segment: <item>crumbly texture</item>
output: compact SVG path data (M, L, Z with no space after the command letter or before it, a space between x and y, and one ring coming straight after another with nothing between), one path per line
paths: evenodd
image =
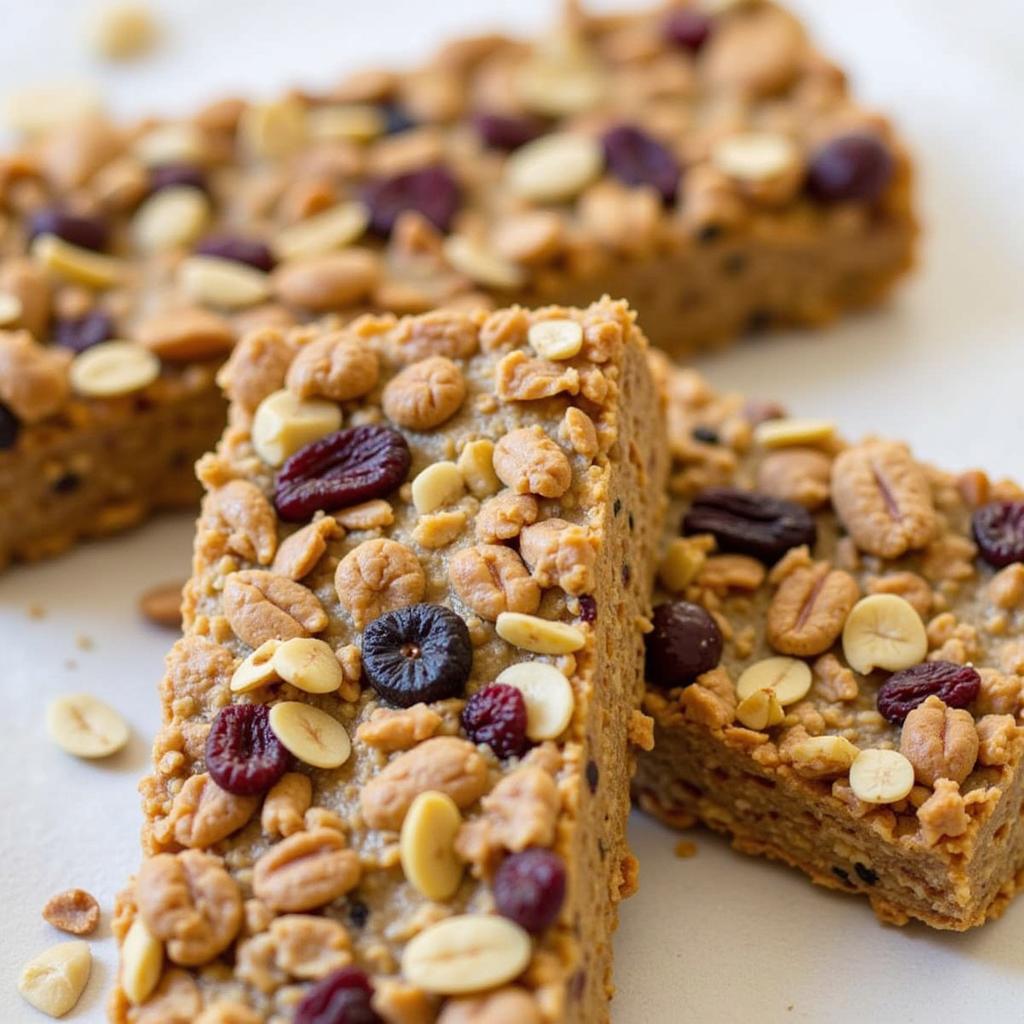
M550 845L567 863L570 890L557 922L534 939L529 967L501 997L526 1021L606 1021L616 904L635 886L635 865L625 839L633 741L644 741L641 661L665 469L654 439L662 413L648 368L647 346L625 304L604 300L587 309L365 318L340 331L265 332L230 365L231 422L216 452L201 460L200 474L207 492L198 526L193 577L184 592L185 636L170 653L161 690L164 724L154 744L154 772L143 783L146 855L172 854L204 894L193 944L169 942L162 981L143 1004L132 1005L123 986L112 994L111 1019L118 1022L191 1021L205 1008L247 1020L287 1021L309 984L352 961L372 976L376 1009L389 1024L460 1020L471 1006L426 994L401 976L404 945L429 925L456 912L493 913L491 878L509 849ZM340 403L346 425L388 422L383 410L426 409L407 389L439 357L462 385L463 397L449 407L436 387L430 409L447 408L445 421L425 429L402 428L413 454L409 482L439 460L459 464L466 488L436 511L417 512L408 481L388 497L302 522L280 522L273 505L275 473L252 446L253 410L239 399L257 368L243 353L276 347L288 352L287 380L322 397L340 386L326 368L368 352L376 373L363 376L365 392ZM575 700L565 732L505 761L463 738L459 697L403 710L388 707L361 676L358 621L417 600L450 606L467 622L474 647L468 694L519 661L549 661L568 677ZM343 724L353 753L339 769L319 770L299 761L267 797L231 797L207 776L203 750L212 719L229 702L313 704ZM455 848L468 870L454 898L432 903L405 879L397 839L410 798L425 788L448 792L462 808L463 822ZM537 578L536 598L520 609L579 629L585 643L574 654L534 655L498 637L489 607L466 582L458 562L480 548L481 532L507 556L490 581ZM228 689L234 670L262 638L314 633L336 651L344 678L338 691L317 696L278 681L243 694ZM118 900L112 929L122 943L139 910L151 931L161 929L160 912L173 901L167 858L151 861ZM552 318L582 326L580 354L558 364L535 358L526 342L530 324ZM242 581L258 581L264 595L241 613L232 595ZM551 572L582 560L584 570L556 583ZM314 854L338 860L326 883ZM522 506L537 532L528 554ZM511 367L516 392L540 397L506 397ZM350 879L341 895L330 884L342 873ZM242 920L229 910L244 900Z
M416 71L362 71L319 93L293 92L269 102L223 99L182 120L159 118L118 126L95 112L0 159L0 195L6 220L0 264L0 402L22 425L16 439L0 430L1 458L16 480L31 473L31 451L63 470L75 446L55 444L52 431L75 407L102 421L110 399L74 397L68 386L67 326L91 313L109 316L109 329L91 334L137 341L158 355L166 377L203 359L224 359L238 336L256 323L285 326L327 315L343 323L371 309L407 314L443 307L585 305L603 294L629 297L655 343L681 355L775 323L822 324L849 308L875 302L910 264L915 233L908 159L885 119L856 105L840 70L816 50L795 18L770 3L729 4L712 16L699 49L671 41L665 20L685 4L629 15L589 15L571 5L559 24L532 43L496 35L454 41ZM870 134L889 150L894 172L881 194L864 201L818 202L804 185L809 161L820 146L850 131ZM8 558L61 548L71 536L104 529L104 495L88 505L54 497L54 521L40 526L40 536L9 544ZM667 184L652 185L650 159L640 158L638 172L613 164L600 139L615 125L643 131L676 166ZM418 206L393 216L383 199L365 206L367 187L427 169L446 176L451 194L440 203L436 175ZM205 237L224 234L267 246L255 265L192 260ZM35 215L54 208L92 220L93 231L41 226L75 243L71 252L28 242ZM144 449L163 443L141 414L132 433ZM728 153L728 143L757 133L753 152ZM36 350L16 341L20 330L30 331ZM530 148L555 140L558 156ZM86 249L98 226L102 253ZM190 496L184 479L175 494Z
M712 537L689 537L689 580L664 568L656 602L680 598L700 604L715 616L726 641L720 667L683 688L665 689L650 679L644 708L655 720L655 750L642 756L634 787L639 804L675 828L701 822L730 836L737 850L778 859L805 871L816 884L867 896L880 919L900 925L913 918L942 929L965 930L1003 912L1024 866L1021 672L1024 667L1024 571L1019 563L996 571L979 556L971 535L971 511L992 499L1021 497L1020 487L975 471L954 475L917 462L903 444L872 439L854 445L824 433L809 442L768 450L754 439L758 422L784 415L779 406L714 392L695 372L667 372L672 459L665 551L679 537L681 520L694 496L710 487L733 486L795 501L813 512L819 535L814 549L794 548L770 570L744 555L716 553ZM874 594L893 594L909 603L925 625L928 660L975 666L982 680L975 700L955 709L933 695L898 725L884 718L875 702L889 671L857 672L849 666L839 632L855 599ZM807 663L814 677L807 696L783 708L776 723L753 729L739 720L748 715L734 689L742 671L762 659L783 654ZM850 783L850 747L814 738L844 737L854 748L900 750L912 764L916 781L906 798L878 804L859 800Z

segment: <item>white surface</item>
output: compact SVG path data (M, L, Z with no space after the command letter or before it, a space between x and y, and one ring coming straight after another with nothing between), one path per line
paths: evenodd
M872 430L910 439L921 454L955 468L983 464L995 473L1024 475L1020 320L1024 319L1024 160L1019 115L1024 89L1017 47L1024 18L1014 0L967 7L951 0L799 0L827 47L853 71L862 93L892 111L920 157L927 234L922 271L892 306L816 337L800 335L748 343L704 366L716 383L783 400L801 414L834 415L851 435ZM42 1020L13 989L21 962L61 937L38 918L41 905L56 890L76 884L93 891L108 912L117 889L136 865L139 814L136 788L159 717L155 689L169 637L136 619L135 598L147 585L187 574L191 526L186 516L156 523L128 538L84 548L70 557L0 577L0 681L4 727L0 758L0 908L0 1023ZM960 936L878 926L865 903L818 890L787 869L732 855L719 840L694 832L700 854L684 862L673 857L674 836L638 816L632 835L642 866L642 891L625 906L617 947L616 1024L733 1023L898 1021L944 1024L965 1020L1018 1021L1024 966L1024 904L983 930ZM341 0L166 0L170 44L148 63L101 72L105 85L119 110L186 109L219 89L269 91L286 82L327 82L349 63L416 56L452 31L490 22L540 24L543 1L377 0L372 5ZM85 5L68 0L6 5L0 56L0 93L29 82L78 79L101 71L82 50L80 26ZM108 764L77 763L46 742L42 710L51 695L82 689L102 696L123 711L133 725L133 743ZM105 912L92 981L71 1021L98 1022L116 963ZM33 603L47 608L45 619L29 618ZM91 637L92 650L79 649L75 636Z

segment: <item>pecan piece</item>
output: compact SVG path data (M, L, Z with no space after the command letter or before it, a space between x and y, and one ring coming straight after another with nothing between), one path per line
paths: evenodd
M352 962L351 943L347 930L339 922L326 918L303 914L287 914L274 920L269 929L269 934L276 947L275 959L278 966L294 978L318 980Z
M287 371L286 381L288 389L301 398L321 396L341 403L364 396L376 386L379 374L379 362L377 354L368 344L342 332L326 333L302 347Z
M325 628L329 619L316 596L307 588L289 579L264 570L246 570L230 574L225 584L223 594L223 609L229 624L239 639L254 649L270 638L282 640L315 634Z
M231 481L211 492L206 505L207 511L222 520L229 530L227 544L230 549L244 558L262 565L268 565L274 557L277 545L277 518L271 505L261 490L250 482L241 479Z
M381 406L387 418L400 426L419 431L430 430L442 424L457 412L466 395L466 384L458 365L445 357L433 356L407 366L387 383L381 397Z
M595 586L596 553L594 540L586 528L559 518L552 518L523 528L520 535L520 552L538 584L544 588L559 586L567 593L578 596L592 591Z
M933 787L938 779L950 779L961 784L974 768L979 752L979 738L972 714L965 709L948 708L939 697L932 695L908 714L903 724L900 742L900 752L913 764L916 782Z
M767 614L767 637L773 648L781 653L804 657L823 653L830 648L842 631L846 618L859 596L859 587L851 575L841 570L834 570L828 562L819 562L810 567L799 568L784 578L774 596Z
M379 538L363 542L347 554L338 565L335 576L335 586L341 606L350 613L357 628L362 629L385 612L416 603L422 599L426 586L425 574L416 555L407 547L396 541Z
M358 726L356 734L358 741L385 751L406 750L431 737L437 732L442 723L442 718L425 703L419 703L405 709L395 710L384 708L375 709L368 720Z
M312 831L299 832L279 842L257 860L253 870L253 893L275 911L303 911L322 906L347 893L357 885L362 874L358 853L346 848L344 836L335 828L319 828Z
M936 517L930 488L925 474L904 445L893 442L875 440L849 448L837 457L832 468L832 501L840 520L861 550L885 558L896 558L908 551L925 547L932 540L936 527Z
M767 455L759 467L757 481L758 490L777 498L793 501L812 511L818 509L828 501L831 464L829 457L819 450L807 448L788 448Z
M539 426L514 429L496 442L493 460L495 471L502 482L518 494L534 494L549 498L558 498L567 491L572 481L572 470L568 459L559 446L549 438Z
M281 542L272 563L272 571L293 580L301 580L313 570L327 549L327 541L344 536L344 531L333 517L326 516L304 526Z
M238 796L227 792L215 784L206 772L188 778L175 798L168 816L160 825L158 838L165 842L175 842L187 848L207 848L241 828L249 821L259 804L259 796Z
M464 548L456 553L449 562L449 573L452 585L459 597L476 613L486 620L495 621L500 613L510 611L531 614L538 609L540 601L540 588L515 551L502 545L480 545Z

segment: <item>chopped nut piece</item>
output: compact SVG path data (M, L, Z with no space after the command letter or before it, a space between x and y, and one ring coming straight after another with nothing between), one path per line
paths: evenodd
M331 828L322 828L311 831L302 831L280 841L255 862L252 879L253 892L272 909L279 912L296 912L310 910L327 904L348 892L358 884L361 874L360 857L353 851L345 848L345 840L341 833Z
M290 753L304 762L318 768L328 769L337 768L348 760L351 753L351 741L343 726L327 712L313 706L297 701L284 701L272 706L269 718L270 726L275 735Z
M23 998L38 1010L56 1019L66 1014L76 1005L89 979L92 962L91 952L87 943L79 940L57 944L38 955L22 968L18 983L18 989Z
M230 688L233 693L244 693L258 688L276 679L277 675L273 662L273 655L282 642L274 637L266 640L260 645L238 665L231 677Z
M188 246L194 242L206 228L211 214L209 200L204 192L192 186L181 185L163 189L155 193L140 206L134 215L133 230L136 243L143 251L154 252Z
M31 255L40 266L61 276L69 281L97 289L109 288L116 284L121 276L123 268L121 262L115 259L72 244L55 235L44 234L37 237L31 246Z
M494 621L503 613L511 611L532 614L539 606L541 594L537 581L533 579L514 550L501 545L478 545L464 548L453 555L449 564L450 579L455 592L473 611L488 621Z
M955 838L964 834L967 830L970 820L965 808L964 799L960 793L958 784L955 780L939 778L935 784L934 793L918 808L917 815L925 843L929 846L934 846L945 836Z
M534 494L550 498L560 497L570 486L572 479L572 470L567 458L560 448L548 437L539 426L529 428L519 428L503 436L496 444L494 455L494 468L500 480L517 494Z
M900 751L913 765L916 782L932 787L939 778L946 778L962 784L975 766L979 752L979 738L972 714L963 708L948 708L939 697L932 695L908 714L902 728L900 740Z
M737 719L748 728L760 731L781 724L785 716L782 706L773 690L769 688L755 690L738 703L735 714Z
M202 360L223 357L235 343L235 335L229 322L219 315L207 310L191 307L156 314L139 324L136 332L137 340L164 361L181 361Z
M305 309L313 313L324 313L354 305L371 294L381 277L377 255L366 249L349 248L344 250L289 261L281 265L273 274L272 283L276 294L283 303Z
M443 356L432 356L408 366L391 379L385 387L381 397L381 405L388 418L400 426L415 430L429 430L439 426L452 417L462 404L466 393L466 386L461 372L455 363Z
M793 446L807 445L811 446L833 440L835 433L835 424L828 420L792 419L779 419L767 421L758 425L754 433L755 441L766 448L785 448Z
M432 512L444 506L456 503L465 491L465 481L459 468L455 463L448 461L440 461L427 467L415 477L412 483L412 497L415 508L421 514Z
M483 499L497 492L501 485L493 467L494 443L486 438L468 442L463 448L457 461L457 465L463 477L466 487L475 497Z
M131 393L142 389L153 383L160 375L160 361L152 352L140 345L130 341L104 341L75 356L69 370L70 383L75 392L86 397L99 398L114 397Z
M236 310L255 305L267 299L270 295L269 278L266 273L240 263L214 256L194 255L181 262L178 271L180 284L185 294L195 302L225 310Z
M538 502L532 495L516 494L509 491L504 491L484 503L477 516L476 529L478 539L488 543L493 543L517 537L524 526L535 522L539 514Z
M247 570L230 574L225 584L223 594L224 614L237 637L251 647L256 648L269 639L285 640L297 636L307 636L321 631L327 625L327 617L319 601L311 591L295 582L262 570Z
M117 3L105 7L97 13L92 25L90 35L93 47L101 56L114 60L128 60L142 55L151 49L158 36L157 24L151 11L146 5L138 3Z
M604 156L599 143L582 135L556 132L542 137L520 147L506 164L505 179L511 191L522 198L541 203L555 203L571 200L600 175L604 162Z
M541 1024L541 1016L535 1000L522 988L511 986L475 997L446 1000L436 1024Z
M858 748L843 736L826 735L809 737L789 747L788 753L795 771L802 776L808 778L832 778L847 774L860 752Z
M266 397L257 408L252 425L253 446L262 460L272 466L280 466L291 455L302 447L339 429L342 423L342 414L338 405L333 402L319 399L299 399L289 390L279 390Z
M579 353L583 344L583 328L577 321L563 319L538 321L530 327L528 334L529 343L540 358L557 361L571 359Z
M919 615L906 600L891 594L877 594L861 599L852 609L846 619L842 634L843 652L854 671L864 674L878 668L897 671L922 662L929 646L924 625Z
M328 334L304 344L287 370L287 385L289 390L301 399L320 397L343 403L361 397L376 387L379 376L379 359L374 349L341 332Z
M50 924L62 931L81 936L90 934L95 930L99 920L100 910L97 902L93 896L83 889L75 888L57 893L48 900L43 909L42 916Z
M132 923L122 943L119 982L129 1001L135 1005L144 1003L156 987L163 967L164 951L162 943L152 935L139 915Z
M426 586L425 574L416 555L404 545L392 540L374 539L362 543L347 554L338 565L335 577L335 585L340 605L350 613L357 628L362 629L385 612L416 603L422 599Z
M277 544L277 518L273 508L261 490L253 484L244 480L233 480L211 492L206 505L206 511L219 518L229 531L227 545L233 552L250 561L263 565L270 563L274 557Z
M274 241L274 250L281 260L292 260L321 255L347 246L357 241L364 233L369 223L369 211L365 204L355 201L348 201L317 213L279 232Z
M327 549L327 541L344 536L344 531L333 518L325 516L306 525L282 541L273 559L272 571L296 581L301 580L314 570Z
M180 629L182 621L181 612L182 594L183 584L181 580L155 586L148 589L140 595L138 605L141 613L150 623L171 629Z
M442 724L441 716L421 702L407 709L393 710L378 707L368 720L359 725L356 735L358 740L376 748L386 751L406 750L434 735Z
M736 683L736 695L741 701L759 691L769 690L780 704L784 706L795 703L803 699L810 690L812 678L810 669L805 662L793 658L783 657L772 657L757 662L745 669Z
M682 593L697 576L706 561L708 546L702 538L675 538L670 541L666 554L658 569L659 580L671 592Z
M520 553L541 588L561 587L566 593L577 596L592 591L595 586L596 549L594 539L586 528L559 518L552 518L523 528L520 535ZM513 609L508 610L534 611L535 609Z
M287 837L304 829L304 815L310 806L312 798L312 783L307 775L296 772L288 772L270 790L264 799L261 815L261 826L265 832L272 836Z
M795 502L813 511L824 505L829 499L830 487L831 460L822 452L813 449L797 448L784 448L768 455L758 467L758 489L774 497Z
M509 261L470 238L458 235L451 235L445 239L443 249L446 259L455 269L477 283L489 287L505 290L512 290L521 286L525 281L525 275L518 265Z

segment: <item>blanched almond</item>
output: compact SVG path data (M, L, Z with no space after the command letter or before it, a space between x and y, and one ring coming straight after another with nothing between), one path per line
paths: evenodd
M316 638L296 637L285 641L276 648L272 656L272 666L281 679L306 692L317 694L333 692L339 689L343 679L342 668L331 647L325 642Z
M538 321L531 326L528 333L528 342L540 358L558 361L573 358L581 351L583 340L583 328L577 321L566 319Z
M797 659L779 656L765 659L755 663L743 671L736 684L737 697L742 701L759 691L770 690L779 704L785 706L802 700L810 690L812 679L811 670L806 663Z
M269 721L272 730L279 740L293 755L306 763L319 768L336 768L346 762L351 752L351 743L347 732L340 722L321 709L296 701L286 701L274 705L270 710Z
M164 956L163 944L148 930L141 916L137 916L128 931L122 944L120 954L120 985L133 1006L143 1003L152 992L160 978Z
M846 620L842 635L843 651L849 665L857 672L866 674L877 669L897 671L923 662L928 649L928 641L925 627L918 613L908 601L896 595L881 593L863 598L854 606Z
M113 397L128 394L146 387L160 377L161 361L148 349L134 342L115 340L99 343L78 354L71 363L69 370L69 379L74 391L82 396L96 398Z
M501 638L520 648L541 654L565 654L575 652L585 645L585 634L578 627L518 612L502 612L496 620L496 631Z
M464 873L464 865L455 852L455 839L462 824L462 817L456 804L447 794L434 791L427 791L419 794L413 801L402 824L400 843L401 862L407 880L426 898L438 901L450 899L458 889Z
M342 411L337 403L320 399L299 399L289 391L282 389L270 395L261 402L255 413L251 430L253 447L262 460L271 466L280 466L292 454L305 445L339 429L342 423Z
M47 729L51 739L67 752L79 757L90 759L107 757L124 747L129 739L129 730L127 724L118 712L97 698L85 693L79 693L58 697L49 704L46 714Z
M91 952L88 943L79 940L57 944L37 956L23 968L18 981L18 989L24 999L37 1009L55 1018L65 1015L76 1005L90 977L92 962Z
M566 676L551 664L538 661L526 661L509 666L497 676L497 682L512 686L519 690L523 695L527 711L527 736L532 740L538 742L559 737L569 725L574 708L575 700L572 688Z

